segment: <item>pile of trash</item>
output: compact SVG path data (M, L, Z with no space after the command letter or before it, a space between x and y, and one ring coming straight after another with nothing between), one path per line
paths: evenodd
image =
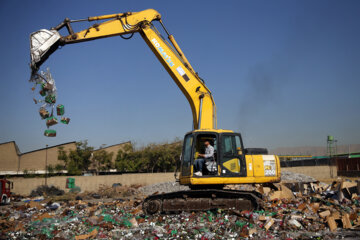
M360 230L360 203L359 205L360 182L344 181L340 181L327 184L318 182L302 183L294 183L274 184L274 188L258 186L257 190L264 195L266 200L263 211L251 213L252 219L258 226L262 226L267 230L278 231L282 229L290 231L302 230L308 232L316 232L329 230L335 233L339 228L344 229L355 229Z
M183 212L179 214L155 215L145 215L142 210L142 199L133 191L135 195L130 198L114 199L108 202L101 199L83 200L72 200L60 202L55 202L49 198L38 201L31 201L22 205L7 206L0 209L0 239L97 239L239 239L244 238L267 239L330 239L348 237L355 239L360 239L360 224L359 183L348 181L339 181L331 184L315 183L296 183L276 184L272 187L256 186L256 190L264 194L264 205L262 209L254 211L244 211L217 209L204 212ZM110 194L108 188L96 194ZM122 186L111 187L119 190Z
M48 67L46 72L41 71L40 73L36 72L32 72L31 76L30 81L34 83L33 87L31 88L34 93L37 86L40 86L39 94L44 99L39 99L33 98L35 104L42 104L39 109L39 113L42 119L46 119L46 124L47 128L44 133L45 136L50 137L56 137L56 131L52 129L49 129L49 127L58 124L58 119L54 115L54 111L55 105L57 98L57 91L55 81L52 77ZM71 118L64 117L65 110L64 105L60 104L56 106L56 112L58 116L62 116L60 122L64 124L69 124Z
M39 186L35 189L31 191L30 196L30 197L45 196L59 196L64 194L65 192L62 190L54 186L40 185L42 186Z

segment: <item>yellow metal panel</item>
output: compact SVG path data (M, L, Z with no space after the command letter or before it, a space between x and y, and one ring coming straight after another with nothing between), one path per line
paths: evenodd
M245 155L246 164L247 168L247 176L250 177L254 176L254 169L253 165L252 156L250 155Z
M280 177L276 176L274 177L191 177L190 180L190 184L193 185L215 185L234 184L257 183L280 182Z
M208 129L198 129L191 132L195 132L193 133L197 132L196 133L200 132L199 133L203 132L207 132L211 131L209 132L222 133L235 133L231 130L217 129L210 128Z
M251 156L253 160L254 176L256 177L265 176L264 173L264 167L262 155L251 155Z
M281 177L281 169L280 160L278 156L276 155L275 154L276 164L277 172L277 176Z

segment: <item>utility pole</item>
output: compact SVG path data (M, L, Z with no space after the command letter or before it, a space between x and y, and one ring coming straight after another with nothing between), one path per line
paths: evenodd
M48 158L47 160L48 156L48 144L46 144L46 152L45 167L45 184L47 187L47 162Z

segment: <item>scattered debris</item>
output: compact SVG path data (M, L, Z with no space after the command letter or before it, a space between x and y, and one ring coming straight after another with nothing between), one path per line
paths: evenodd
M345 196L339 201L339 193L344 189L351 192L356 182L344 183L338 182L329 185L320 183L304 183L300 184L290 183L278 184L268 189L264 187L255 187L264 192L264 208L256 211L241 211L216 209L204 212L184 212L175 214L153 215L145 215L141 209L142 193L147 192L158 191L161 186L165 186L166 190L177 189L179 185L166 183L143 187L136 186L130 187L115 183L112 187L103 186L95 193L80 193L67 200L61 201L50 198L41 198L33 199L23 205L12 205L0 209L0 239L101 239L241 239L245 238L266 239L326 239L345 238L360 239L360 199L358 191L352 193L350 199ZM293 192L289 189L299 189Z

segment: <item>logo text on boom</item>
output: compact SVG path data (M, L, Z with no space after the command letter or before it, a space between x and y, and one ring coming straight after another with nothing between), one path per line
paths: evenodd
M151 40L154 45L159 51L165 60L169 65L170 67L174 66L174 64L171 59L171 58L164 50L155 38L154 38Z

